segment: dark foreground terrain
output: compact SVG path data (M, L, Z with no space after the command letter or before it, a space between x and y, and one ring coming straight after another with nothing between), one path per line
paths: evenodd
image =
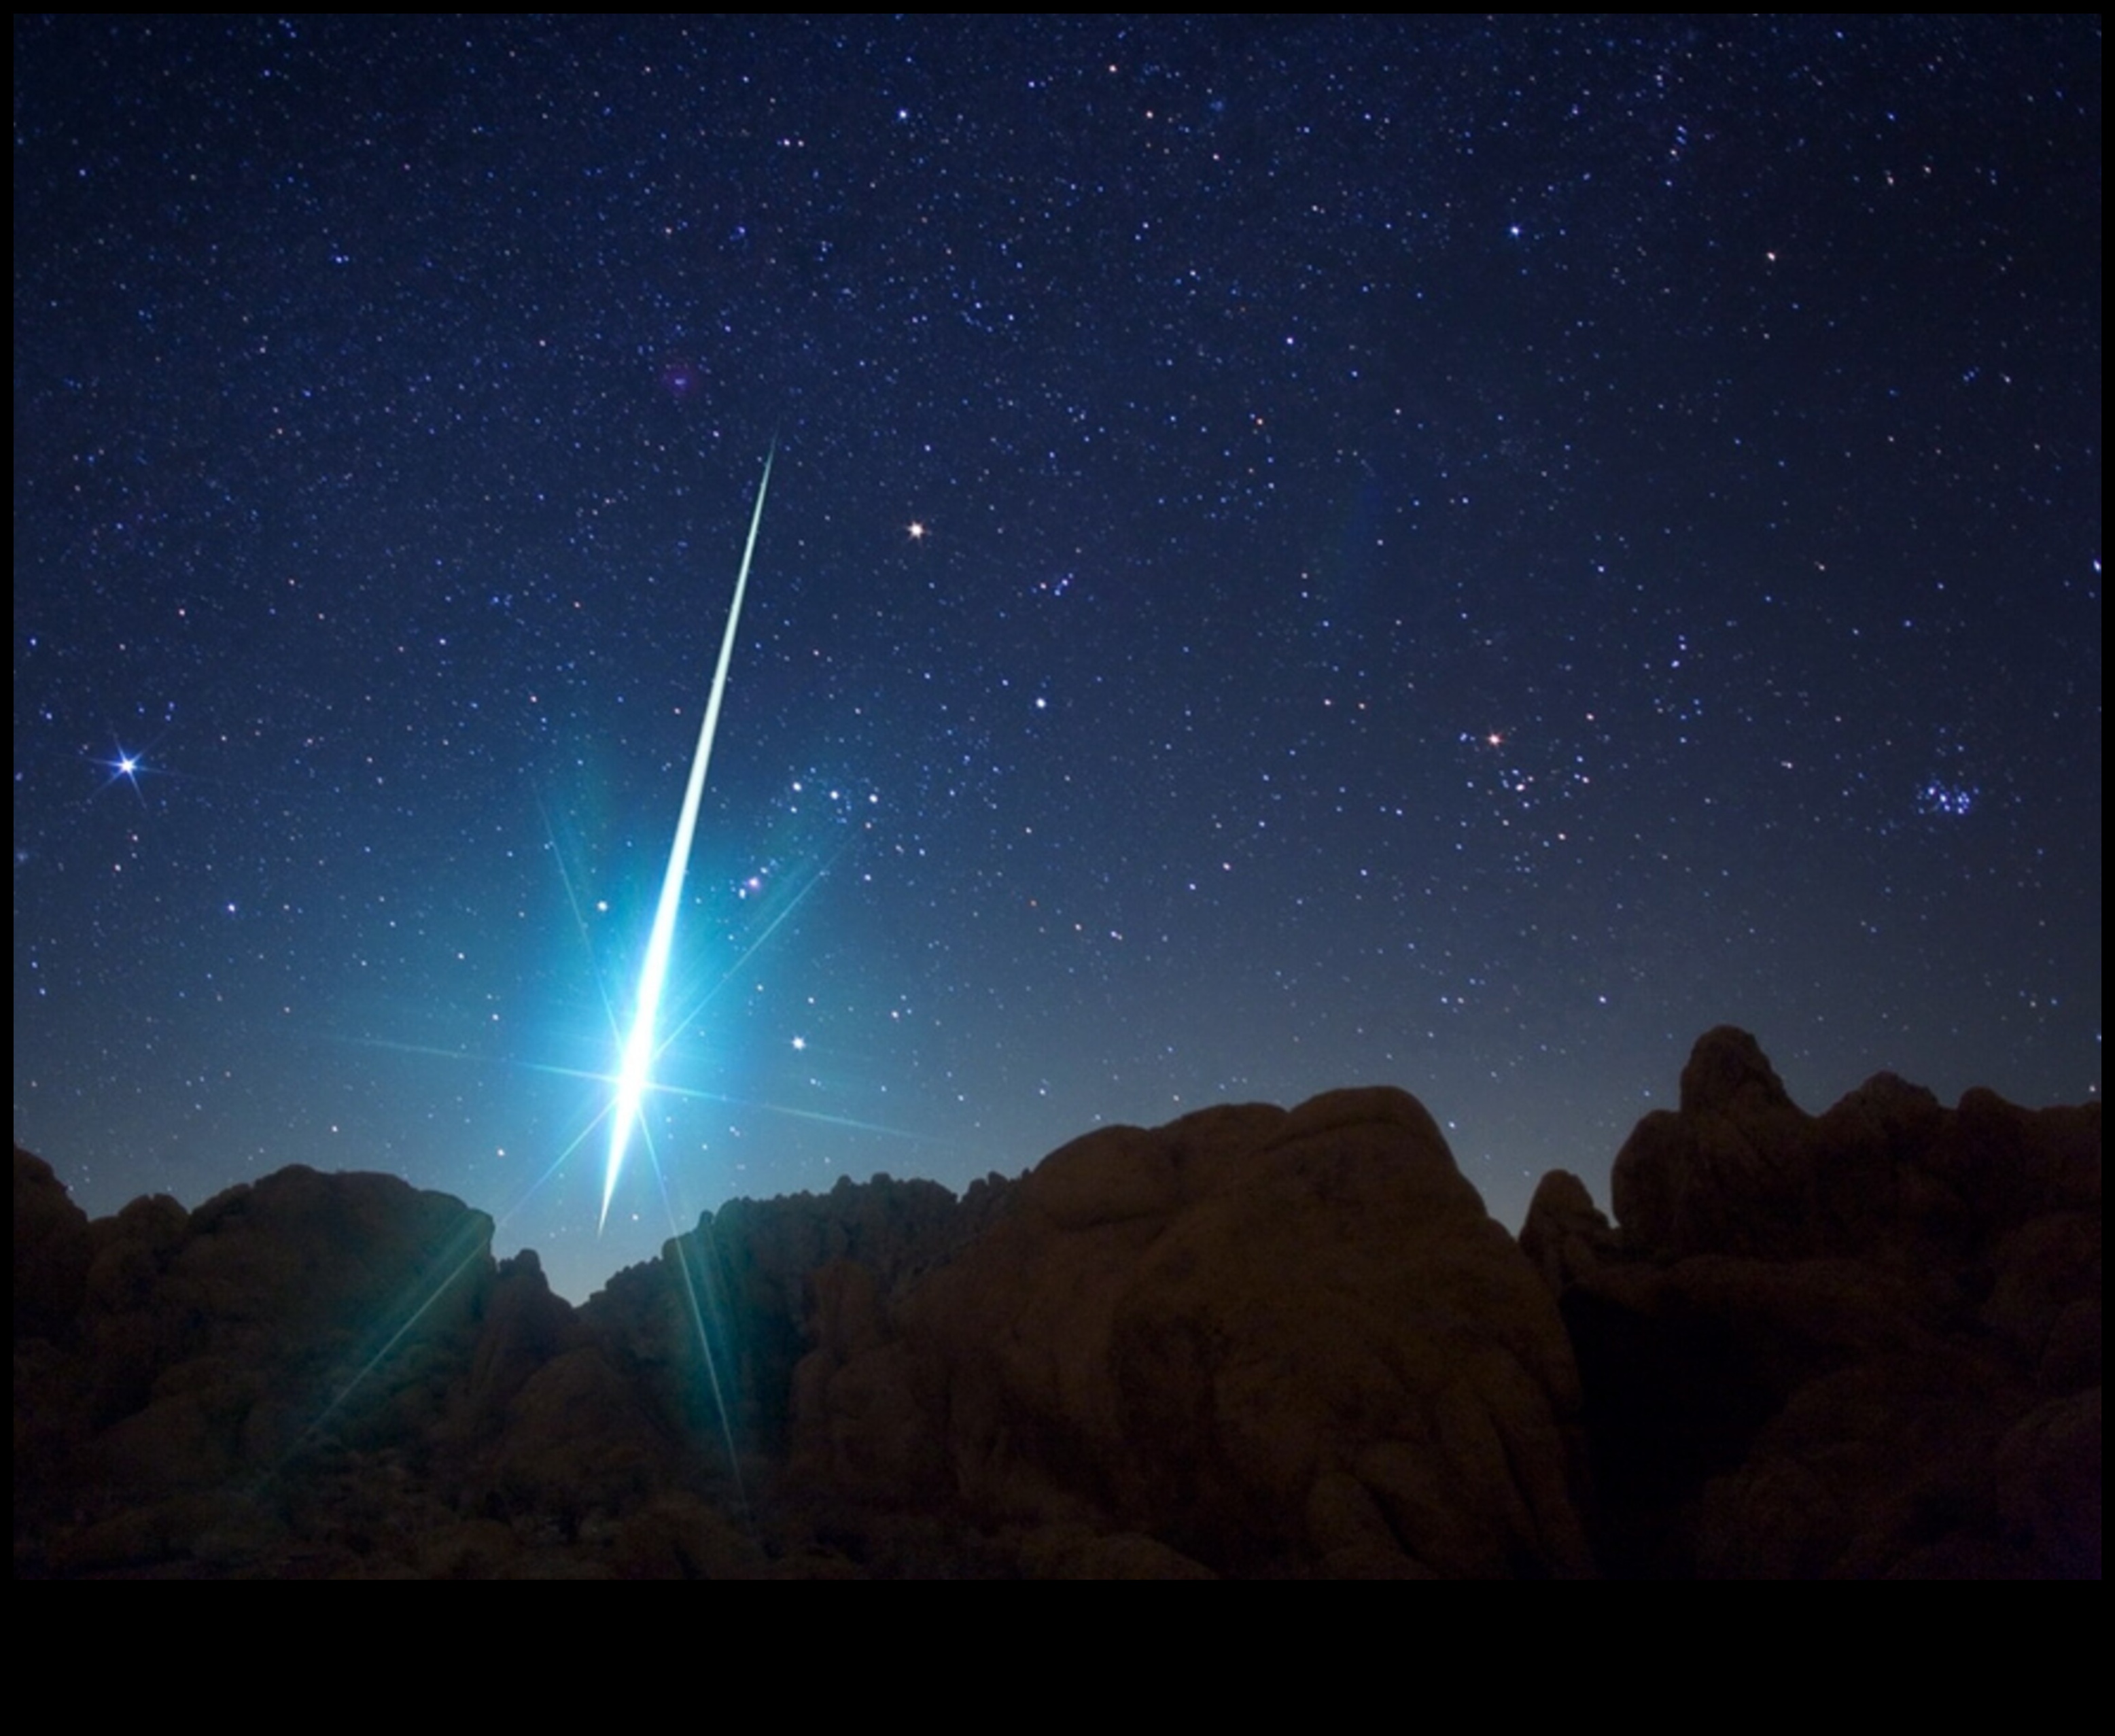
M1883 1074L1816 1118L1795 1107L1751 1037L1722 1026L1699 1041L1681 1078L1681 1108L1640 1122L1614 1166L1614 1228L1571 1174L1546 1176L1518 1241L1489 1217L1422 1105L1391 1088L1205 1110L1156 1130L1104 1129L966 1195L886 1177L816 1196L732 1203L576 1309L550 1293L533 1253L495 1261L485 1215L388 1177L288 1169L188 1211L160 1196L89 1223L37 1157L16 1153L14 1549L21 1577L2097 1577L2101 1568L2099 1105L2029 1111L1973 1091L1956 1108Z

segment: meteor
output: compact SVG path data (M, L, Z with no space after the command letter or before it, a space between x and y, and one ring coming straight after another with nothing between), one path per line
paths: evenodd
M635 1124L640 1120L651 1066L657 1052L657 1017L673 942L674 930L705 779L775 452L775 439L767 455L708 703L696 744L686 792L640 976L631 1031L622 1054L598 1229L604 1226Z

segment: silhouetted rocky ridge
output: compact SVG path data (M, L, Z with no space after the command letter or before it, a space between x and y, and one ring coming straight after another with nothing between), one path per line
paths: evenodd
M15 1184L15 1532L17 1577L2097 1577L2100 1569L2100 1107L2026 1110L1975 1090L1954 1107L1883 1074L1818 1117L1794 1105L1751 1036L1723 1026L1700 1038L1682 1075L1680 1107L1641 1121L1615 1162L1612 1224L1571 1174L1545 1176L1518 1240L1489 1217L1421 1104L1390 1087L1333 1091L1300 1105L1209 1108L1157 1129L1104 1128L965 1194L883 1177L820 1195L731 1203L576 1308L551 1293L533 1252L496 1261L485 1215L388 1176L287 1169L188 1210L158 1196L91 1223L38 1158L17 1150Z

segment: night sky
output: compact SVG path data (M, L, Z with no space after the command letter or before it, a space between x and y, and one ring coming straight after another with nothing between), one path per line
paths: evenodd
M869 1177L1012 1174L1094 1124L1389 1082L1425 1100L1494 1214L1516 1225L1543 1171L1574 1169L1605 1204L1609 1160L1711 1024L1747 1026L1812 1109L1878 1072L2039 1104L2096 1096L2101 1070L2100 30L2080 16L2048 21L438 20L18 18L15 28L15 1128L95 1214L150 1191L192 1203L288 1163L392 1171L489 1210L576 1298L718 1202ZM650 1129L597 1237L613 1073L761 471L778 454L675 947Z

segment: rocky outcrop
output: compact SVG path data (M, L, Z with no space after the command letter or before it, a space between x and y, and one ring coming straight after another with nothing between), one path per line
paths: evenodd
M190 1210L155 1196L91 1224L38 1159L17 1152L14 1227L16 1573L34 1577L952 1577L2077 1576L2099 1573L2099 1112L2021 1109L1977 1091L1952 1109L1884 1074L1817 1117L1794 1105L1751 1037L1722 1028L1698 1042L1675 1110L1643 1121L1616 1160L1613 1224L1573 1175L1545 1177L1517 1243L1488 1217L1421 1105L1389 1088L1333 1092L1295 1108L1213 1108L1157 1129L1106 1127L966 1195L886 1178L784 1200L732 1202L576 1309L552 1294L533 1254L495 1262L484 1215L391 1178L287 1169Z
M94 1250L88 1221L44 1160L16 1149L13 1188L13 1317L17 1339L47 1338L63 1330L80 1310Z
M274 1489L307 1474L315 1458L360 1442L416 1456L438 1431L489 1271L490 1219L453 1200L382 1175L324 1175L299 1165L222 1194L190 1214L166 1196L135 1201L114 1218L85 1225L90 1254L81 1284L16 1314L17 1546L25 1518L50 1552L42 1564L67 1572L122 1567L163 1555L167 1539L206 1531L223 1551L284 1528ZM54 1537L48 1525L57 1509L72 1517Z
M1718 1577L2071 1576L2099 1573L2099 1109L2022 1110L1978 1090L1948 1110L1927 1092L1882 1074L1817 1118L1796 1108L1750 1036L1724 1026L1700 1039L1682 1075L1680 1109L1646 1117L1617 1157L1612 1183L1621 1233L1611 1236L1571 1192L1544 1183L1521 1236L1557 1295L1580 1361L1596 1479L1598 1559L1613 1572Z
M944 1266L892 1293L846 1264L818 1274L817 1347L794 1381L793 1465L809 1486L886 1507L942 1504L986 1528L1151 1538L1177 1558L1218 1573L1571 1574L1589 1570L1578 1500L1576 1375L1549 1295L1460 1173L1424 1108L1399 1091L1332 1092L1289 1113L1262 1105L1206 1110L1155 1131L1110 1128L1057 1151L1022 1182L1012 1212Z

